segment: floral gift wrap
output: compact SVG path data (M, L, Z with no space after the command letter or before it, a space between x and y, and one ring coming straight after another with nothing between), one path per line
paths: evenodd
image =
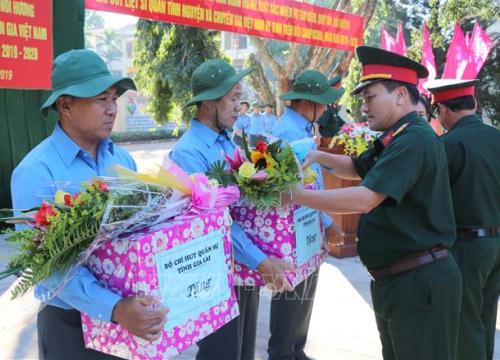
M311 274L318 269L327 256L327 252L324 245L323 227L319 211L295 205L283 208L267 209L260 209L250 204L241 203L231 206L231 214L234 220L238 222L251 240L267 255L284 259L296 265L296 272L288 273L287 277L292 286L296 286ZM253 285L260 286L265 285L263 280L259 273L250 269L240 263L235 263L234 270L234 280L236 285Z
M107 242L92 254L86 264L105 287L124 297L143 293L160 295L164 304L170 309L162 336L154 342L149 342L131 334L118 324L94 319L82 313L82 324L85 344L89 348L124 358L135 359L162 359L174 356L221 327L237 316L239 312L233 288L231 265L230 225L232 220L226 207L202 212L192 216L179 216L169 223L144 230Z

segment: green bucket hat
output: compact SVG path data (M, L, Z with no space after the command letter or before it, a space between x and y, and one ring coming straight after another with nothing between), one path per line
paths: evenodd
M136 91L136 87L132 79L125 77L112 75L102 58L96 52L89 50L80 49L66 52L60 55L54 60L52 68L52 92L41 108L42 115L47 116L49 110L55 103L58 98L63 95L68 95L81 98L88 98L96 96L107 90L110 86L116 86L120 95L127 90L131 89Z
M325 104L330 104L336 101L344 94L345 90L341 88L334 88L330 86L326 77L321 72L314 70L306 70L300 74L294 81L292 86L292 90L281 95L279 99L286 100L309 100L316 103Z
M184 108L191 106L202 101L215 100L220 98L227 94L234 86L239 81L253 70L253 68L245 69L237 73L233 66L221 59L213 59L207 61L196 68L192 74L191 85L193 97L189 102L184 105Z

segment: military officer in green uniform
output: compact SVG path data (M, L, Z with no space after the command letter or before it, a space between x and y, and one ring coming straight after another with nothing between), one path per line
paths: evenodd
M375 142L373 147L357 157L330 154L314 150L308 155L305 166L316 162L333 170L340 177L350 179L362 179L360 186L320 191L298 188L290 194L292 202L320 210L338 213L362 213L358 230L358 251L362 261L372 276L371 291L374 310L381 340L384 359L454 359L456 352L462 287L461 276L454 258L448 253L455 240L455 225L448 173L442 165L447 160L443 144L424 119L420 118L414 110L419 94L417 88L418 79L428 77L427 69L413 60L391 52L367 46L360 46L355 51L362 65L361 83L354 89L353 94L360 94L363 99L362 111L366 114L370 129L384 132Z
M483 123L480 117L476 115L476 102L474 95L476 80L448 80L442 79L426 83L425 87L433 94L433 105L435 109L435 116L448 131L442 138L446 150L455 217L457 225L457 236L452 252L462 272L463 284L463 296L459 330L458 359L492 359L493 355L498 301L500 290L500 132L493 127Z
M321 136L330 138L336 135L345 122L342 118L339 113L339 105L335 102L328 105L326 110L320 117L318 121L319 128L319 132ZM342 89L341 84L341 75L336 75L328 81L329 85L334 88Z

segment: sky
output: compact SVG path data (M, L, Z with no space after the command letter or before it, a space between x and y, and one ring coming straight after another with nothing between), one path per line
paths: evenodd
M105 27L108 28L120 28L127 25L136 23L138 19L137 17L132 16L113 13L107 12L102 11L101 13L100 11L101 16L105 19Z

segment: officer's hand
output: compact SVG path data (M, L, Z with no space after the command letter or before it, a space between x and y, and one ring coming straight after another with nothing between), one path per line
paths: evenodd
M161 332L167 320L166 315L170 309L161 304L160 300L154 297L132 296L133 297L122 298L114 307L112 315L112 321L120 324L131 333L144 339L150 341L156 340L161 336Z
M273 291L281 292L282 291L292 291L293 288L287 279L285 275L285 271L294 271L296 266L286 261L277 258L273 256L268 256L257 268L258 271L263 278L266 285L268 287Z
M345 234L341 228L337 223L333 222L325 231L326 237L326 239L330 238L336 243L343 243Z
M314 163L317 162L317 156L319 152L318 150L311 150L306 157L302 165L302 168L305 169L310 166Z

